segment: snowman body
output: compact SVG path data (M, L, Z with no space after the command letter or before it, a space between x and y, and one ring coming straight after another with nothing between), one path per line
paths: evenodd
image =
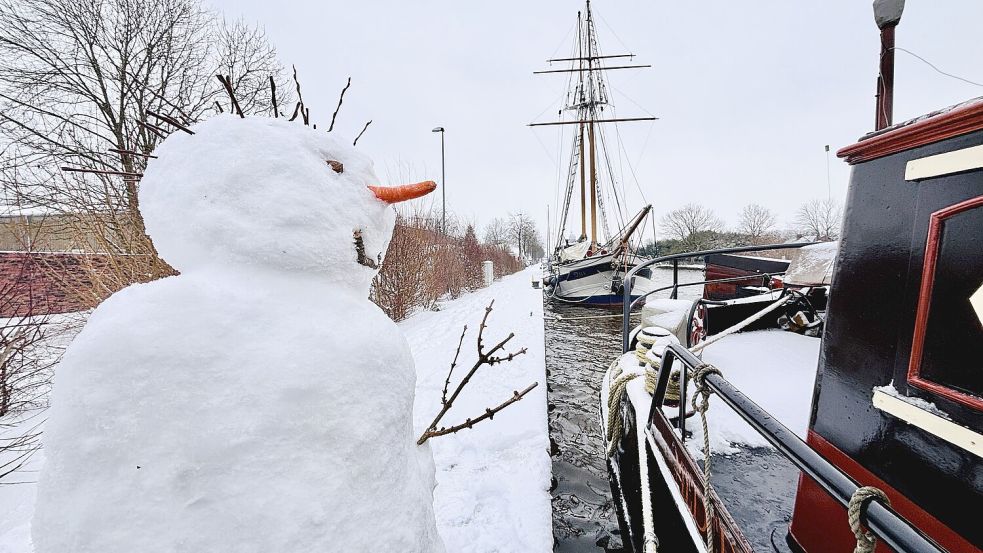
M161 164L149 166L140 192L148 230L163 256L182 274L120 291L97 308L58 366L45 438L46 458L32 532L37 552L270 552L359 551L443 552L432 509L434 471L429 448L415 446L412 424L415 372L408 346L395 324L365 297L375 269L357 264L352 232L359 230L366 254L380 260L392 231L392 212L363 187L374 176L366 159L326 136L286 122L223 117L197 126L195 136L169 138L158 150ZM259 172L271 178L264 182L243 182L244 175ZM344 162L345 173L336 174L323 158ZM281 186L279 196L256 187ZM226 144L245 136L247 147Z

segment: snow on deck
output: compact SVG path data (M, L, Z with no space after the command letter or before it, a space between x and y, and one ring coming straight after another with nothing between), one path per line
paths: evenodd
M727 380L801 438L806 439L821 340L781 330L774 329L739 333L728 336L709 346L703 352L703 360L719 368ZM718 397L711 395L708 416L711 449L714 454L731 454L748 447L772 447L766 440ZM642 379L637 379L629 383L627 391L636 411L646 419L652 399L644 390ZM686 429L693 434L685 443L694 458L703 459L703 437L699 417L695 416L687 420ZM634 369L635 359L633 352L622 359L622 367ZM678 415L678 408L663 407L668 416ZM693 388L691 384L687 389L688 397L692 398ZM690 410L689 398L686 410Z
M516 334L505 349L511 352L526 346L528 352L509 363L481 368L441 424L463 422L502 402L534 381L540 385L518 402L471 429L430 440L437 468L435 498L436 520L448 552L550 552L553 546L551 508L549 489L551 473L546 404L545 347L541 290L531 288L531 281L538 269L534 267L499 280L489 287L442 304L440 312L421 312L400 323L413 351L418 377L414 419L420 434L440 408L441 391L464 324L469 325L450 390L476 360L475 339L484 309L492 299L496 301L483 339L488 349L512 332Z

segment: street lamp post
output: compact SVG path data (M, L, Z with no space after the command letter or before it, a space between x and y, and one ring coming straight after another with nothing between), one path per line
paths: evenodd
M441 170L442 168L441 179L442 207L442 220L441 229L442 233L446 234L446 191L445 168L444 143L444 135L445 129L442 127L437 127L431 130L434 132L439 132L441 139Z

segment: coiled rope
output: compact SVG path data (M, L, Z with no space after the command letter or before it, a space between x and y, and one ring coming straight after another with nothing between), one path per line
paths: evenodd
M890 506L890 500L882 490L872 486L865 486L857 489L852 495L848 505L848 519L850 527L856 538L854 553L873 553L877 543L877 539L875 535L865 529L862 522L870 502L876 500Z
M658 372L650 366L646 366L643 372L624 373L617 359L609 367L606 375L609 385L606 432L608 457L612 457L617 450L619 439L623 433L623 423L621 415L621 405L629 382L644 374L646 393L653 394ZM654 528L654 513L651 498L647 449L643 421L636 420L636 441L638 457L641 491L644 553L658 553L658 541Z
M704 491L703 495L706 526L706 547L710 553L714 552L714 525L715 512L711 497L712 490L711 475L711 455L707 413L709 406L709 397L712 393L705 380L708 375L712 374L721 375L721 371L712 365L704 363L696 367L693 377L694 391L691 402L693 409L700 414L703 432L704 452L705 458L703 468Z

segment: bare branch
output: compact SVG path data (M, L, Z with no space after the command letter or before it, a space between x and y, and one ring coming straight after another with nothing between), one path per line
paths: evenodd
M190 135L196 134L172 117L157 113L151 110L147 110L146 113L151 116L161 120L177 128Z
M462 332L454 357L449 369L442 392L442 397L441 401L442 405L447 404L447 393L453 371L456 366L465 335L467 331L467 325L465 325Z
M447 428L437 428L444 415L452 408L455 401L481 366L486 365L492 365L505 361L509 361L527 352L525 348L501 358L494 357L494 353L502 349L508 341L514 337L514 333L511 333L486 353L482 352L483 333L487 325L487 319L493 308L494 300L486 307L476 342L478 357L475 363L459 383L450 397L446 396L447 387L460 350L460 343L447 379L442 397L442 407L426 430L417 440L417 444L421 445L432 436L448 434L464 428L469 428L476 422L490 418L498 411L515 402L537 385L535 383L520 394L517 392L513 398L501 405L493 409L486 409L485 414L473 420L468 419L465 423ZM461 341L463 341L464 332L462 332Z
M357 145L358 140L359 140L364 133L372 122L372 120L369 120L364 126L361 132L358 134L353 142L353 146Z
M486 408L485 413L474 419L468 419L463 423L438 429L425 431L417 443L420 445L430 438L455 433L464 429L469 429L479 422L487 419L491 420L496 414L510 405L520 400L532 390L538 386L538 382L534 382L521 391L514 391L513 396L504 402L492 408Z
M344 96L346 92L350 86L351 82L351 77L349 77L345 86L342 90L335 110L332 116L331 122L329 127L328 132L332 132L335 124L336 117L342 105ZM357 137L356 140L357 143Z
M229 97L235 112L243 119L244 115L240 106L236 98L232 84L231 77L220 75L216 76L223 85Z

